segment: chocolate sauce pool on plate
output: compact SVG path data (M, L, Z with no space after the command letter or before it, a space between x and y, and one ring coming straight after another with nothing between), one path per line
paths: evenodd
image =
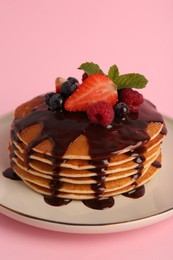
M95 199L83 200L83 204L88 207L92 209L102 210L105 209L110 208L114 206L114 199L113 197L109 197L107 198L99 198Z
M124 120L115 118L109 127L103 127L99 125L91 124L87 117L87 114L83 112L70 112L63 110L54 113L48 110L44 102L44 95L39 106L39 105L23 117L14 120L11 132L11 139L14 141L20 141L16 134L21 132L26 128L38 124L41 126L40 132L29 144L25 155L28 159L34 148L44 140L50 140L52 144L52 161L58 165L54 172L53 179L49 184L52 194L49 196L44 196L45 201L50 204L56 206L65 204L64 199L57 198L63 183L57 178L61 169L60 166L62 159L68 148L79 136L84 135L87 140L89 148L89 154L91 158L91 163L98 168L93 170L96 174L93 178L96 182L91 186L96 199L83 201L84 204L90 207L99 209L108 208L114 205L114 199L111 197L102 199L102 195L105 190L106 169L109 161L109 157L121 150L131 145L135 145L139 142L144 143L149 140L149 136L146 130L148 123L153 122L159 122L164 123L161 114L157 112L156 107L149 101L145 100L138 113L130 113ZM134 161L139 164L138 170L137 174L132 177L136 180L141 174L145 158L143 155L144 149L141 145L140 149L136 149L129 155L134 157ZM127 193L132 197L132 194L142 194L142 192L137 189L132 192ZM165 126L161 133L166 135L166 128ZM68 203L72 200L66 200Z
M54 206L61 206L69 204L72 200L71 199L67 199L61 198L54 196L44 195L44 201L48 204Z
M145 189L144 185L141 186L133 190L122 194L123 196L134 199L137 199L141 197L145 194Z
M8 168L2 173L4 177L8 178L12 180L21 180L21 178L15 173L11 167Z

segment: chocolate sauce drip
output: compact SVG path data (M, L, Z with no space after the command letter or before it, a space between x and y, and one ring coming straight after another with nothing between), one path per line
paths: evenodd
M21 180L21 178L15 173L11 167L7 168L3 173L3 176L12 180Z
M63 159L48 155L45 154L44 157L49 160L54 164L59 166L60 165L63 163L64 163L68 160L67 159Z
M44 195L44 201L48 204L54 206L61 206L69 204L72 200L71 199L67 199L61 198L54 196Z
M101 210L113 207L114 205L114 199L113 197L110 197L106 198L100 198L85 200L83 200L83 204L88 207L92 209Z
M132 157L137 157L144 153L145 151L146 153L146 147L145 146L142 146L138 147L135 149L128 152L127 151L127 155L131 156Z
M143 196L144 196L145 192L145 188L144 185L141 186L128 192L122 194L123 196L134 199L137 199Z
M64 200L57 197L59 190L63 184L59 179L60 165L63 161L62 157L66 152L68 148L80 135L84 135L87 140L89 148L89 154L92 159L91 163L95 165L96 169L90 170L95 172L97 176L93 177L96 183L92 185L96 199L92 200L84 201L85 205L98 209L108 207L114 204L114 201L112 197L106 199L100 198L105 190L106 169L108 164L109 158L118 151L130 146L136 145L139 142L145 143L150 138L146 131L148 123L153 122L159 122L163 123L163 118L157 111L154 105L150 101L145 100L138 113L131 113L123 120L119 119L115 117L110 127L103 127L99 125L91 124L85 112L70 112L63 110L54 113L48 110L43 97L43 101L41 105L36 107L23 118L19 118L14 120L11 132L11 139L20 142L17 134L21 132L26 128L36 124L40 124L40 132L29 144L26 153L26 158L28 158L33 148L43 141L48 139L52 144L51 158L46 155L47 158L52 160L57 166L54 172L53 179L50 183L50 188L52 192L52 196L45 196L44 198L47 203L58 206L64 204ZM135 157L134 161L139 164L138 173L132 178L137 179L141 174L145 157L142 155L145 148L141 147L134 150L131 156ZM131 196L138 193L143 193L137 189L129 195ZM162 134L166 134L166 126L161 130ZM69 204L71 200L67 200Z
M140 165L136 167L137 171L137 173L136 173L131 177L136 180L137 179L142 175L142 171L144 167L143 162L145 162L146 159L144 155L143 154L145 151L146 153L146 148L145 146L142 146L138 147L135 149L128 152L126 153L130 156L134 157L133 161L138 164Z
M104 192L106 187L105 188L106 171L107 168L109 163L109 159L105 158L103 159L95 160L91 160L90 164L94 165L95 167L94 169L90 169L89 171L95 173L96 175L92 177L93 181L94 179L96 183L92 184L91 187L94 192L96 198L100 198Z
M137 179L142 175L142 171L144 167L142 163L141 166L140 164L137 168L137 173L136 173L131 177L136 180Z
M145 160L146 160L145 156L141 155L142 156L137 156L134 160L134 162L141 165L141 163L142 165Z
M157 168L161 168L161 163L159 161L155 160L152 164L152 166L156 167Z
M167 134L167 129L165 124L164 124L162 129L160 133L160 134L165 135Z

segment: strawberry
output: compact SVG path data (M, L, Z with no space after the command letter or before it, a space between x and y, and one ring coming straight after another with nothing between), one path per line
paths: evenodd
M98 101L104 101L110 103L112 106L116 104L118 95L117 92L117 88L114 82L105 75L100 73L90 75L88 78L85 79L83 83L79 85L78 89L68 98L66 100L64 106L67 111L73 111L71 112L80 111L86 111L90 105Z
M55 84L56 93L61 93L61 87L62 83L63 83L67 80L61 77L58 77L57 79L56 77Z

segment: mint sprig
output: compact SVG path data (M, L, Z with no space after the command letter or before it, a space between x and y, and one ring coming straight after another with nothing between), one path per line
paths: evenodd
M108 77L116 84L117 88L117 89L130 88L138 88L136 89L144 88L148 82L144 75L137 73L132 73L120 75L118 67L115 64L111 66L108 72ZM98 65L92 62L88 62L81 64L82 65L78 68L80 69L89 75L87 76L89 76L93 74L100 73L104 74L103 72Z
M119 70L117 66L116 65L112 65L109 70L108 72L108 76L114 83L116 80L119 76Z
M92 62L88 62L81 64L79 68L78 69L82 70L89 76L93 74L99 73L104 74L103 72L98 65Z
M148 81L143 75L136 73L131 73L127 74L121 75L116 78L114 82L115 82L118 88L118 89L129 88L135 88L139 89L140 88L144 88L148 82Z

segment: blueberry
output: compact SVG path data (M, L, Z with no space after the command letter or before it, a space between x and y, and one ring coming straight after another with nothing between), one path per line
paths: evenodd
M61 94L66 98L70 96L77 88L76 84L71 82L68 80L69 81L65 81L61 86Z
M53 92L49 92L51 93L47 93L45 96L45 102L49 107L49 102L51 97L56 94Z
M62 83L61 88L61 94L65 97L66 97L70 96L72 92L71 89L71 83L68 81L64 81L66 82Z
M62 95L60 94L55 94L52 96L51 97L49 101L49 109L53 112L57 110L62 108L63 106L64 99Z
M78 83L80 82L75 78L73 77L68 77L67 80L68 81L72 84L71 85Z
M123 102L118 102L115 107L114 109L115 111L115 116L120 117L122 118L127 116L128 115L130 111L128 105Z

